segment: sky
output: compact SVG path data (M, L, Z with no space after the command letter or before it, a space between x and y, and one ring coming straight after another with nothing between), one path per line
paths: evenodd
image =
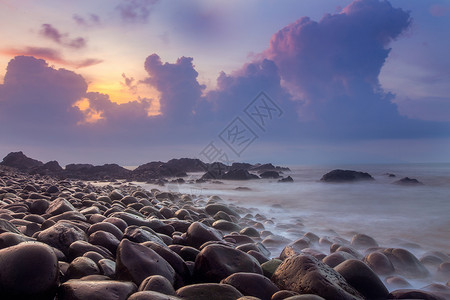
M272 162L282 164L405 163L426 162L450 162L450 27L450 2L446 0L352 0L234 0L222 1L200 0L99 0L95 1L43 0L0 0L0 157L12 151L22 151L29 156L45 161L57 159L62 165L75 162L99 164L115 162L124 165L138 165L149 161L185 157L199 158L206 162Z

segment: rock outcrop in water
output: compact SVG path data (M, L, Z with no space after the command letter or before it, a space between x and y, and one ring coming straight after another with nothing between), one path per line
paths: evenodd
M263 164L233 163L231 167L219 162L209 163L205 163L198 159L183 158L170 160L167 162L155 161L140 165L135 170L129 170L116 164L107 164L99 166L95 166L91 164L69 164L63 169L56 160L45 163L39 161L28 157L21 152L12 152L6 156L0 164L1 166L10 167L32 175L46 175L64 179L98 180L103 181L123 180L145 182L160 184L168 182L167 178L178 177L173 183L183 183L183 178L187 177L187 172L205 172L200 181L221 179L228 180L238 180L259 179L258 175L251 173L252 172L262 173L262 178L278 178L281 171L289 171L289 168L282 167L269 164Z
M44 165L42 162L28 157L21 151L17 152L12 152L7 155L0 164L1 165L15 168L21 171L25 171L25 172Z
M410 186L414 186L423 185L423 183L413 178L405 177L399 180L394 182L394 184L401 185Z
M355 171L351 170L347 170L335 169L325 174L321 179L321 181L328 182L352 182L366 180L374 180L374 178L369 174L365 172Z

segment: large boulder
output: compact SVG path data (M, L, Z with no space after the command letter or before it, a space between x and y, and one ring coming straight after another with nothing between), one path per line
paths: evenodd
M285 289L294 291L300 294L316 294L326 299L347 300L360 300L364 298L360 293L347 283L344 277L328 266L312 256L304 254L289 257L277 268L271 279L281 289Z
M374 180L374 179L370 174L363 172L348 170L335 169L325 174L321 179L321 181L328 182L350 182L364 180Z
M381 275L389 275L394 273L395 269L392 263L386 255L380 252L376 251L368 254L364 257L364 262L373 270L378 274Z
M93 281L89 280L69 280L60 286L58 295L59 295L58 299L83 300L89 299L90 300L101 300L105 299L112 300L125 300L138 289L135 284L131 282L126 282L110 280L97 280Z
M74 211L76 210L72 204L70 202L63 198L58 198L53 201L50 204L46 211L47 214L50 214L54 216L65 212Z
M198 222L193 222L189 227L186 233L186 240L187 244L193 247L198 248L206 242L211 241L219 241L222 239L221 235L217 230L206 225Z
M224 245L216 244L212 244L205 247L196 257L194 268L194 275L199 281L206 282L219 282L223 279L237 272L246 272L262 274L262 271L258 261L250 255L242 251Z
M351 259L343 262L333 269L343 276L349 284L361 293L367 300L375 299L385 299L389 293L387 289L379 278L372 269L371 269L365 264L361 260Z
M412 253L407 250L400 248L387 248L381 252L386 255L393 265L396 271L401 275L407 278L424 278L429 276L429 272L426 268Z
M116 269L116 275L118 280L132 281L138 285L140 285L145 278L152 275L160 275L169 280L173 286L175 279L175 272L171 265L153 250L143 245L138 244L123 238L117 250Z
M78 241L87 241L87 237L84 231L79 228L78 227L65 222L59 222L54 225L40 232L37 236L37 240L41 242L45 243L60 250L67 255L70 246L73 242Z
M18 151L20 152L13 152L9 153L6 157L4 157L2 162L0 162L0 165L16 168L22 171L27 171L33 169L31 168L39 167L43 165L43 163L37 160L30 158L25 155L24 155L22 151Z
M26 242L15 246L10 247L0 250L0 294L2 299L51 299L55 296L59 273L58 260L53 250L48 246L44 244L35 242Z
M176 295L181 298L187 300L226 300L237 299L243 296L236 288L232 286L227 284L207 283L201 284L196 284L185 286L181 288L176 291Z
M231 275L221 281L221 283L232 285L244 295L249 296L253 296L258 298L262 300L270 300L273 294L279 291L278 287L271 281L266 277L260 274L252 273L239 272Z

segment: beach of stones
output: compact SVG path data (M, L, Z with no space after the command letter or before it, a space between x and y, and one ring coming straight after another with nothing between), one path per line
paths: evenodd
M0 299L7 299L209 299L259 299L263 300L298 299L450 299L450 254L431 250L418 257L405 248L385 248L373 238L362 233L355 234L351 239L346 239L333 232L325 236L299 230L298 239L291 241L268 230L276 227L276 220L251 210L228 203L217 196L198 196L144 189L131 183L119 182L100 185L85 181L57 180L51 177L27 175L7 170L0 170ZM426 278L431 284L413 288L411 284ZM287 227L301 226L294 223Z

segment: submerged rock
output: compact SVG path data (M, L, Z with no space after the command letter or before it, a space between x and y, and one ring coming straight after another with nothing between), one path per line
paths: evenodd
M411 186L423 185L423 183L413 178L405 177L399 180L394 182L394 184L400 185Z
M336 169L325 174L321 179L321 181L328 182L351 182L365 180L374 180L374 178L368 173L350 170L346 170Z

